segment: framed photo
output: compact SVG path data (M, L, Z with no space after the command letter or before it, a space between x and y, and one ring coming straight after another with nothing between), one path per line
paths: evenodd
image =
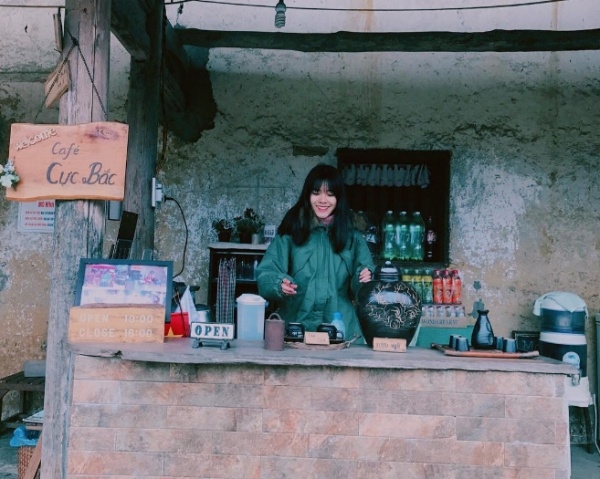
M527 352L531 351L538 350L539 344L540 332L536 331L513 331L512 333L517 345L517 351L522 352Z
M143 305L162 305L165 309L165 321L169 319L171 310L173 267L171 261L159 261L124 259L103 259L81 258L77 280L75 306L96 305L134 306Z

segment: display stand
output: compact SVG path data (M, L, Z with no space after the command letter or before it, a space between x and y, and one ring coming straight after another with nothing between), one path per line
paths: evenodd
M222 350L230 349L231 345L230 340L215 340L197 339L193 339L192 342L192 348L199 348L205 346L211 346L209 345L218 346Z

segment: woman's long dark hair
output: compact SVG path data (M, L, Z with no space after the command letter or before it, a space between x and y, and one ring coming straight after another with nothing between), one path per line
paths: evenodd
M313 191L319 191L324 183L327 187L328 191L332 192L337 200L336 207L333 213L334 218L329 230L330 239L335 252L340 253L345 247L352 230L350 214L343 177L335 167L324 164L319 164L310 171L305 180L299 199L286 214L278 228L278 233L282 235L290 235L294 243L299 246L305 244L309 238L314 216L310 200Z

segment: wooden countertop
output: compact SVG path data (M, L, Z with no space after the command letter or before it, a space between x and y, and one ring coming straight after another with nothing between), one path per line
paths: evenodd
M125 360L168 363L195 364L241 364L317 367L325 366L363 368L450 370L521 372L569 375L579 373L575 366L551 358L541 357L522 359L496 359L446 356L440 351L417 347L409 347L405 353L393 353L374 351L368 346L352 344L350 348L338 350L304 350L287 348L282 351L270 351L263 349L263 341L249 341L233 340L229 349L222 350L217 346L211 345L192 349L192 340L188 338L165 338L165 342L157 344L95 343L69 343L69 350L78 355L102 357L119 357Z

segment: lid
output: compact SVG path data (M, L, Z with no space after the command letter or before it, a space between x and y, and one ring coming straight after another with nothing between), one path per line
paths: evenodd
M380 265L376 268L375 275L376 278L384 282L393 282L399 280L399 273L397 268L393 265L391 261L387 260L384 264Z
M541 309L545 309L559 311L566 311L571 312L580 311L584 311L587 319L588 313L586 303L578 296L572 293L556 291L544 294L535 301L533 310L533 314L537 316L541 316Z
M562 333L544 332L540 332L540 341L545 343L549 343L563 345L577 346L586 345L586 338L584 334L570 334Z
M246 304L262 304L267 303L265 299L258 295L250 294L242 294L237 298L237 302L239 303Z

